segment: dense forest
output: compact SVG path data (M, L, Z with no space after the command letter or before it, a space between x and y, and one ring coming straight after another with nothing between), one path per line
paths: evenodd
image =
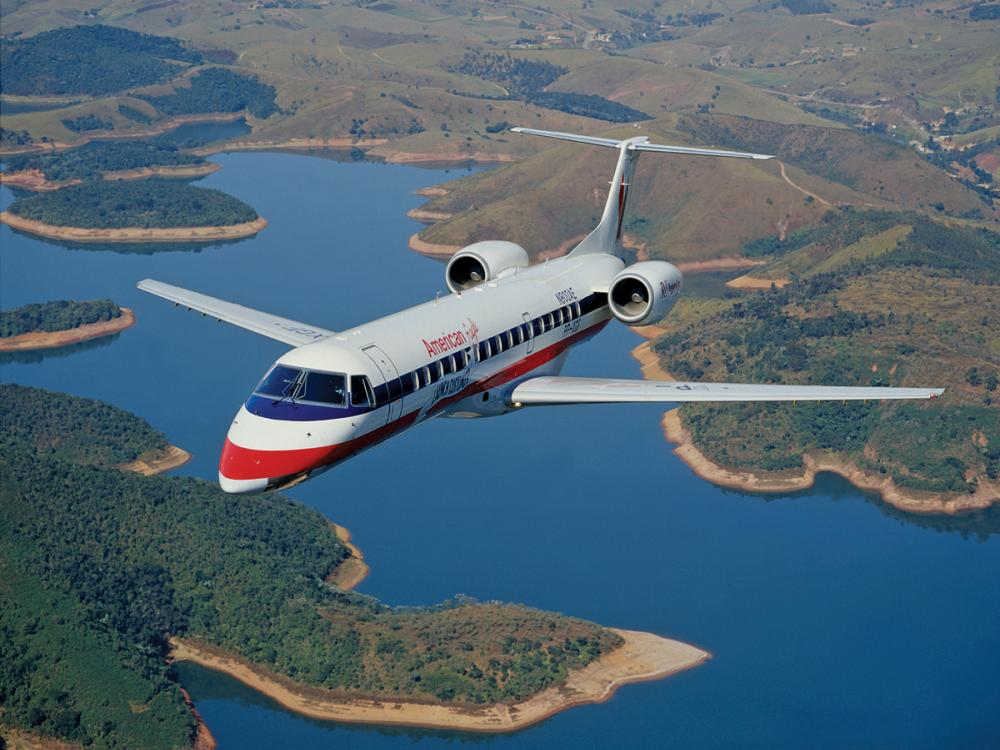
M535 105L587 117L614 122L628 122L651 119L649 115L632 108L596 95L571 92L545 92L546 87L568 72L567 68L547 62L514 57L509 54L493 52L478 48L466 52L456 63L448 66L448 70L492 81L503 87L511 98L521 99Z
M18 200L7 209L13 214L52 225L88 228L160 228L234 225L255 220L258 214L251 206L218 190L191 186L185 183L159 180L148 180L140 183L93 181Z
M527 96L527 101L532 104L577 115L616 123L646 120L652 119L650 115L622 104L594 95L569 92L537 92Z
M59 152L29 154L4 158L8 171L36 169L44 173L46 179L58 181L76 179L88 180L100 177L103 172L162 166L196 165L204 163L205 158L181 151L173 144L157 141L120 141L116 142L92 142L77 148Z
M82 94L98 96L163 81L177 74L183 68L177 61L188 63L201 63L202 56L173 38L137 33L126 29L102 25L92 25L56 29L25 38L5 39L0 50L0 67L3 71L1 93L23 95L51 95Z
M0 311L0 339L36 331L51 332L71 329L87 324L114 319L121 316L121 310L110 298L90 301L74 301L64 300L31 304L13 309Z
M162 113L170 116L177 115L220 112L224 113L246 111L258 118L267 118L278 110L274 86L262 83L253 76L235 72L222 68L210 68L200 72L189 80L190 87L177 86L173 94L158 96L141 96Z
M965 493L976 489L976 477L997 478L1000 473L1000 398L997 389L1000 366L1000 235L980 229L945 225L915 213L841 211L829 213L821 224L786 239L759 243L754 250L773 259L775 268L831 268L796 276L786 287L745 294L732 293L724 299L688 299L678 306L676 322L665 322L666 333L653 344L668 370L680 378L817 384L947 386L945 397L931 402L771 405L741 404L685 406L682 413L698 447L712 459L729 468L799 469L804 453L836 452L867 469L892 477L901 487L940 493ZM895 241L881 247L875 239L896 236L892 228L903 230Z
M0 468L4 513L0 515L0 657L0 702L6 707L2 721L98 747L174 747L189 742L192 724L165 658L169 633L228 649L299 681L354 695L478 704L520 700L564 679L569 669L583 665L621 643L618 636L591 623L514 605L480 604L461 598L430 607L390 608L367 596L343 592L324 581L348 553L319 513L279 496L232 497L206 482L190 478L142 477L112 468L136 454L162 446L164 438L139 419L108 405L32 388L0 384Z
M62 124L68 129L74 132L86 132L96 130L109 130L114 129L114 124L112 120L105 120L92 113L72 118L66 118L61 120Z

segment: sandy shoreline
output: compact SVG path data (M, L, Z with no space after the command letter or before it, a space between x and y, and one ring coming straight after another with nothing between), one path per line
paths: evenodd
M866 470L835 455L804 455L802 469L797 471L775 472L730 469L715 463L696 446L690 433L684 425L679 407L664 413L661 423L665 439L676 446L674 452L697 476L719 486L755 493L787 493L812 488L819 473L830 472L845 478L860 490L878 494L883 501L900 510L913 513L953 515L983 509L1000 502L1000 487L981 478L976 493L950 495L901 489L887 476ZM674 379L661 365L648 340L632 351L632 356L640 363L643 376L648 379L670 380ZM656 328L645 328L639 334L649 337L655 336Z
M223 226L156 228L118 228L100 229L50 225L43 222L23 218L4 210L0 215L0 221L17 230L48 238L75 242L94 243L187 242L202 242L241 239L255 235L267 226L267 220L261 217L249 222Z
M328 583L332 583L342 590L352 590L364 580L370 573L370 568L364 560L364 556L361 550L352 541L352 534L347 528L335 523L330 523L331 527L337 537L347 548L350 554L326 579Z
M183 465L193 457L190 453L174 445L169 445L164 449L153 455L138 458L131 462L119 466L118 468L145 476L157 475Z
M727 281L724 286L735 289L769 289L773 286L780 289L790 283L790 279L786 278L765 279L753 277L748 275L744 275Z
M190 640L171 638L173 660L187 660L228 675L273 699L287 709L312 718L351 723L365 723L482 732L509 732L532 725L572 706L606 701L622 684L659 679L702 663L711 655L693 646L647 633L614 629L626 640L623 645L580 670L573 671L564 685L548 689L529 699L513 705L500 704L484 707L454 706L343 697L332 691L302 686L231 654Z
M113 319L82 325L72 329L50 332L41 332L37 331L0 339L0 352L27 351L56 348L114 334L131 327L135 322L135 315L130 308L120 308L121 315Z

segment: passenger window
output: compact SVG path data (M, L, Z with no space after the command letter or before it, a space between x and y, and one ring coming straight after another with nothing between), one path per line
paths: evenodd
M430 385L431 381L430 375L430 371L428 367L424 367L419 370L420 382L420 387L422 388Z
M402 395L404 396L412 394L416 387L415 382L416 374L411 372L403 375L400 380L401 382Z
M445 372L443 362L443 360L439 360L432 364L431 368L433 381L435 382L439 380L444 376Z
M537 318L532 321L532 332L534 337L540 336L543 332L543 328L541 320Z
M373 405L373 399L370 382L366 376L352 376L350 381L351 391L351 403L355 406L369 406Z
M441 360L441 362L443 369L443 374L446 375L450 374L455 371L453 357L450 355Z
M580 304L579 302L574 302L572 306L573 319L580 318L582 314Z
M495 336L490 339L491 349L498 354L502 352L503 350L502 340L500 336Z
M514 338L512 330L508 330L505 335L507 342L507 348L512 348L515 344Z
M342 406L346 403L346 381L344 375L316 372L309 372L306 377L305 388L303 400Z
M571 311L569 305L561 309L562 317L562 321L564 324L570 322L571 318Z
M555 326L555 322L554 313L551 313L546 316L545 315L546 327L547 330L551 330Z
M481 341L478 345L478 350L479 361L482 362L489 358L488 345L486 341Z

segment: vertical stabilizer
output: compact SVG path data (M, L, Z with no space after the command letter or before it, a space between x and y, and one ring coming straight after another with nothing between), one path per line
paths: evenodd
M574 255L593 253L603 253L619 255L623 221L631 182L640 152L628 147L634 143L641 143L649 141L647 137L640 137L621 142L618 146L619 156L613 178L610 183L608 195L600 222L569 254Z
M601 253L619 255L623 221L631 182L639 154L644 151L688 155L742 158L761 160L774 158L770 155L745 152L672 146L650 143L647 136L638 136L622 140L575 134L516 127L511 131L594 145L619 149L619 156L602 216L597 226L571 251L570 255Z

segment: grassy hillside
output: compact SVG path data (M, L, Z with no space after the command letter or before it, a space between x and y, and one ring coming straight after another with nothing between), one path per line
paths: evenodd
M666 369L681 378L767 382L865 385L946 386L946 395L932 402L885 404L837 404L684 406L681 413L699 449L723 467L773 470L798 469L806 453L834 453L864 468L892 477L899 487L943 495L969 492L1000 477L1000 396L997 391L1000 356L1000 235L975 229L946 226L913 214L843 213L813 229L809 245L788 252L788 258L807 252L809 270L784 289L730 295L725 299L687 299L678 304L677 317L668 319L654 345ZM822 274L814 270L835 259ZM772 261L781 269L785 258Z
M604 132L622 137L644 133L659 142L746 149L779 155L770 162L643 155L631 192L624 230L652 255L675 261L701 260L738 254L749 241L777 234L781 236L818 222L830 205L896 206L955 215L994 215L981 198L909 150L880 138L843 129L778 123L721 115L666 116L651 124ZM512 165L447 184L448 193L426 204L426 208L454 216L420 232L427 242L458 245L481 239L508 238L523 244L532 254L553 249L564 241L590 230L598 219L614 163L613 153L574 145L560 145ZM529 137L507 134L509 139Z
M19 386L0 385L0 465L4 513L0 515L0 630L0 699L5 707L2 722L101 747L178 747L190 742L192 723L165 660L167 634L190 637L233 652L302 683L330 688L342 694L474 704L517 701L565 679L568 670L585 664L621 643L618 636L587 622L514 605L480 605L463 598L430 607L396 609L324 583L348 553L322 515L279 496L231 497L206 482L188 478L142 477L112 468L132 454L162 446L162 438L138 418L97 402Z

